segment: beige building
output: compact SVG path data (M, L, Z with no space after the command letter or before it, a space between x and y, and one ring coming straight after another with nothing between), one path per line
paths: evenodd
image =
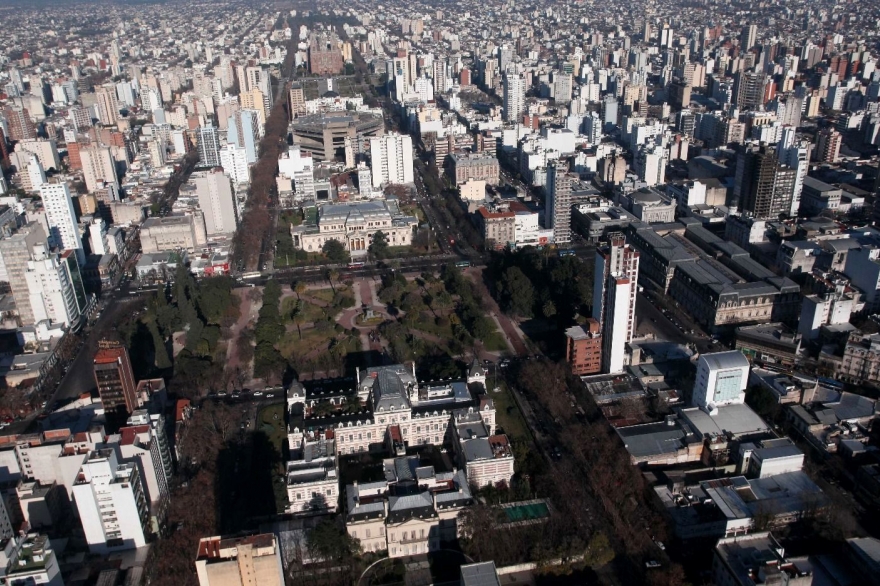
M858 382L870 381L875 382L880 381L880 334L867 335L860 332L852 332L849 337L844 348L843 358L837 372L837 378Z
M458 536L457 518L460 511L474 503L464 470L436 474L433 466L419 466L418 456L410 456L384 460L385 480L368 483L355 483L346 487L346 528L349 536L359 539L364 552L387 550L389 557L398 557L428 553L442 549L444 544L455 540Z
M284 586L285 582L281 556L281 549L274 534L262 534L245 537L233 538L211 537L200 539L196 563L196 570L200 586Z
M482 180L489 184L495 185L499 183L500 166L497 158L484 154L476 154L454 153L448 157L448 172L452 179L458 184L466 183L470 180Z
M333 160L338 150L343 150L346 136L356 143L363 139L381 136L384 132L384 122L383 117L371 114L354 112L328 112L321 114L316 114L297 117L291 126L294 145L300 146L302 150L311 152L315 160Z
M385 234L389 246L407 246L411 244L413 234L419 222L415 217L403 215L398 206L396 200L378 200L374 201L333 204L326 204L319 209L316 225L304 225L290 227L294 247L310 252L320 252L327 241L335 239L340 242L355 256L366 255L375 232L381 231Z
M201 220L192 215L180 216L156 217L147 219L142 225L140 235L143 254L151 254L163 251L179 249L193 250L205 244L206 240L203 223L200 230L196 222Z
M460 194L460 198L465 202L484 202L486 198L486 181L484 180L471 179L467 181L459 186Z
M496 212L490 212L484 207L480 207L477 211L476 217L483 237L486 242L490 241L494 242L495 248L502 248L508 244L515 242L515 234L516 214L510 211Z

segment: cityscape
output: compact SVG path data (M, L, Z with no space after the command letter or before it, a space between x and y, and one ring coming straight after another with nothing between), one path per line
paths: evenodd
M880 204L880 4L833 0L602 2L295 0L79 0L67 3L0 0L0 586L485 586L530 585L855 586L880 583Z

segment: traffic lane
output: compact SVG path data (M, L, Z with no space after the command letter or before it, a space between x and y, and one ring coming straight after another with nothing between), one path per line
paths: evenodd
M692 334L686 333L690 325L682 321L678 321L681 327L677 326L670 318L678 319L670 313L669 315L663 313L662 309L643 293L637 293L636 310L637 328L652 330L660 337L669 341L680 344L694 344L698 352L703 353L709 351L720 351L725 349L722 345L697 330Z

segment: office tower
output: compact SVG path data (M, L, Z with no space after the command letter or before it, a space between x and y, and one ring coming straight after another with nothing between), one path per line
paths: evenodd
M292 121L297 116L305 114L306 110L303 87L301 83L292 83L289 92L289 116Z
M408 184L414 182L413 169L413 155L412 138L408 135L392 133L387 135L370 138L370 145L372 176L372 187L377 188L390 184Z
M220 158L223 171L236 185L246 184L250 182L248 159L247 153L244 148L233 145L226 145L220 151Z
M81 316L74 283L63 260L58 253L51 253L45 243L39 243L32 250L32 258L28 261L25 277L29 292L29 299L35 323L47 320L68 327L78 322Z
M622 372L626 345L631 342L634 329L636 296L638 284L639 252L626 243L624 235L620 233L611 233L609 237L609 243L597 250L595 259L593 301L593 317L599 324L603 343L602 360L602 371L608 373Z
M232 234L236 230L238 218L233 194L229 179L220 169L213 169L205 173L200 174L193 179L195 185L200 207L204 215L205 226L207 235Z
M755 46L757 38L757 26L753 24L744 25L740 38L740 47L743 52L748 51Z
M205 127L199 127L195 130L200 166L207 167L213 167L220 166L219 152L220 148L219 138L217 128L209 125Z
M91 553L103 555L116 551L139 548L145 545L149 516L149 511L141 475L136 463L120 464L113 449L105 448L90 452L78 474L72 489L74 499L88 546Z
M443 94L446 90L447 82L447 62L445 58L439 58L434 61L432 69L433 91L435 95Z
M105 184L112 184L117 190L119 187L119 183L116 171L116 163L111 151L110 147L100 146L93 146L86 148L79 148L79 154L80 162L82 166L84 181L88 190L93 192L101 188Z
M815 152L815 159L819 162L834 163L838 161L842 140L842 136L836 129L828 127L819 131L817 138L817 146Z
M48 241L51 246L66 250L75 250L80 267L85 264L85 258L72 200L67 183L44 184L40 190L49 228Z
M699 357L692 399L692 405L711 412L717 407L733 404L743 404L749 376L750 363L740 350L731 351L703 354Z
M226 586L234 584L252 586L284 586L285 581L281 558L281 549L274 534L269 533L244 537L224 538L217 536L200 539L196 562L196 568L199 586Z
M243 148L247 154L247 163L254 164L257 160L259 139L261 134L260 132L259 115L256 110L241 109L235 112L228 119L227 125L228 131L227 138L227 142L232 145Z
M124 411L129 414L138 408L135 379L127 350L123 347L109 343L102 343L94 357L94 374L100 398L106 412L111 413Z
M116 124L120 109L115 88L113 85L106 85L96 88L95 91L98 119L101 124L109 126Z
M740 212L758 219L776 219L782 214L788 215L792 208L792 202L797 174L797 170L781 165L774 148L769 146L741 145L738 149L734 185L734 201L738 203Z
M578 177L568 172L567 163L558 160L548 167L547 174L545 217L546 228L553 230L554 240L557 244L571 242L571 201L572 181Z
M526 85L524 77L520 74L509 72L505 72L503 80L503 110L504 120L511 122L519 122L525 109L525 99Z
M755 71L738 71L734 77L734 86L733 90L734 104L741 109L756 109L764 104L767 100L768 85L773 83L764 73Z
M5 267L9 284L20 320L23 326L30 326L35 323L34 314L30 300L30 291L26 277L28 266L34 246L47 243L47 236L41 225L36 222L31 222L19 228L14 234L6 238L0 239L0 256Z
M36 129L27 108L7 107L4 112L8 125L9 135L9 139L13 141L17 141L36 138L37 136Z

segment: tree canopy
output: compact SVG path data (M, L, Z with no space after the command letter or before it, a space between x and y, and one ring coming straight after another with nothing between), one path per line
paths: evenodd
M343 263L348 261L350 257L348 252L340 241L335 239L329 239L323 244L322 251L329 260L335 263Z

